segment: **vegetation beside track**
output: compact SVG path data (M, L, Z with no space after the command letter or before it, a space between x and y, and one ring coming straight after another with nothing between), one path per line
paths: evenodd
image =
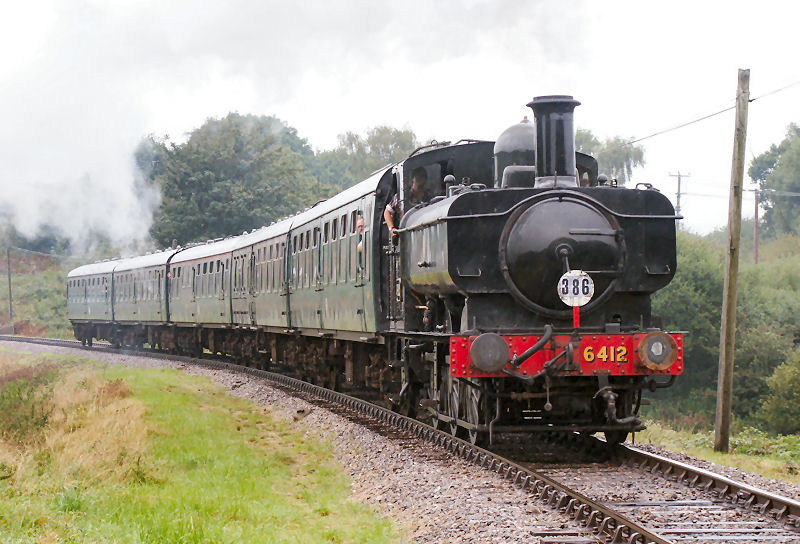
M386 542L398 539L398 531L363 505L349 501L348 478L333 459L331 445L305 436L248 401L232 397L205 379L166 370L109 368L72 356L24 356L0 350L0 542L126 542L147 543L300 542Z
M732 435L730 442L730 454L725 454L713 451L714 431L701 431L676 430L655 421L646 421L647 429L635 435L635 442L654 444L676 452L681 452L697 458L704 459L721 465L738 468L749 472L800 485L800 435L770 435L758 429L747 427Z
M12 272L12 290L13 316L12 321L15 325L17 334L58 338L73 338L72 329L67 316L67 309L65 279L69 269L58 267L54 267L27 273ZM8 276L5 272L5 266L0 277L0 324L8 324Z

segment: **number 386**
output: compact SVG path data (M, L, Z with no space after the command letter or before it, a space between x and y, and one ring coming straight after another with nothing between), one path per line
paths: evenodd
M561 294L565 296L581 296L579 295L588 296L591 292L590 280L587 278L563 278L561 285Z

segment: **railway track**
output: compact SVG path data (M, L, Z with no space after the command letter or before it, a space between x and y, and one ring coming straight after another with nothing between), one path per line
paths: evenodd
M624 542L628 543L713 542L800 542L800 502L752 487L706 470L627 446L617 446L613 451L617 469L553 466L548 467L512 460L500 454L474 446L417 420L406 417L361 399L272 372L232 364L224 360L186 357L146 350L134 352L96 343L91 350L175 360L216 369L234 371L265 379L284 388L338 406L443 449L469 462L496 473L530 495L532 499L556 509L582 526L583 530L540 531L532 535L548 543ZM577 473L584 482L598 477L605 470L605 477L612 473L618 481L627 479L624 470L642 474L658 475L666 481L701 493L704 497L681 500L615 500L587 496L579 482L571 481ZM78 341L0 335L1 340L83 349ZM594 438L560 435L562 440L579 443L588 448L602 448ZM730 521L730 512L735 509L738 515L753 518Z

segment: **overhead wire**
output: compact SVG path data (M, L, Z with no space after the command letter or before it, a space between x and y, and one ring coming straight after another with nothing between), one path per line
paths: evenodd
M674 131L700 122L711 118L721 114L735 109L735 105L720 110L666 129L661 130L643 137L633 139L614 146L608 149L614 149L628 146L648 139ZM783 91L795 86L800 85L800 78L782 87L764 93L756 97L748 99L750 103L754 102L760 99Z

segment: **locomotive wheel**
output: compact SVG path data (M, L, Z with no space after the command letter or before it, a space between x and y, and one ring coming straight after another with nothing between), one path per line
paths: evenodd
M469 386L467 386L470 391L468 393L465 418L468 423L477 425L482 423L483 405L483 394L482 390ZM481 446L485 445L487 436L485 433L470 429L467 432L467 439L471 444Z
M444 421L435 416L438 414L448 414L449 406L449 396L447 387L447 382L440 382L437 389L430 385L429 387L431 398L437 400L438 404L432 422L433 427L438 430L445 430L446 425ZM430 383L433 383L433 373L431 373L431 378Z
M459 379L449 378L450 384L450 388L448 411L448 415L457 420L463 417L463 410L462 406L465 391L464 386ZM465 432L465 428L458 426L457 421L449 422L449 431L452 436L460 438L464 438Z
M458 381L452 378L448 378L449 387L448 410L448 415L453 418L457 419L459 415L460 396L459 385ZM454 422L449 422L448 427L451 435L457 436L458 430L458 425Z
M404 392L397 405L395 411L407 417L415 418L417 405L419 401L419 390L414 381L412 373L404 368L401 373L400 386Z

